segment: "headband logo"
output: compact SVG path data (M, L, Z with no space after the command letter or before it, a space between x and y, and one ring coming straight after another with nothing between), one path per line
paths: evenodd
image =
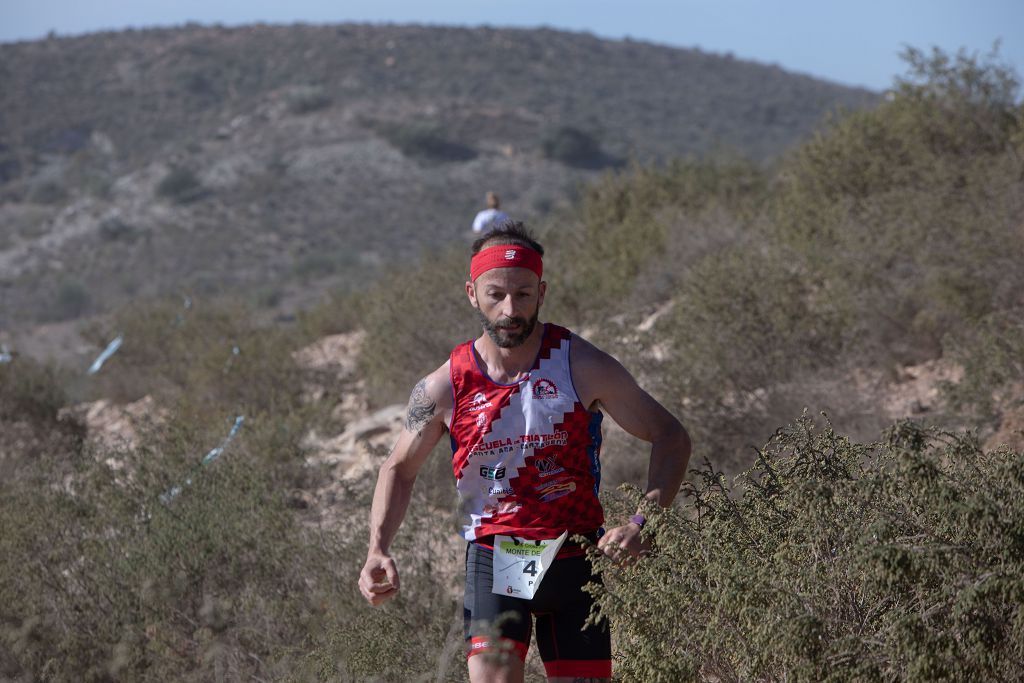
M528 247L513 245L495 245L481 250L472 257L470 267L470 278L474 281L484 273L492 269L511 268L525 268L533 272L541 279L543 271L542 257L539 252Z

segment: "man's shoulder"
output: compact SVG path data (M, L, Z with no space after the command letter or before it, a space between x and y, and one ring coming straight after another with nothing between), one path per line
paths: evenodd
M570 364L573 382L580 399L589 409L618 389L617 384L625 379L623 366L611 355L580 335L573 333L570 349Z
M598 347L593 343L579 334L567 331L571 336L571 358L574 365L578 363L583 364L595 364L600 365L609 361L614 362L614 358L608 353Z
M423 377L417 384L418 388L421 384L424 391L429 398L440 406L445 407L449 406L452 402L452 388L450 372L450 360L446 360L443 364Z

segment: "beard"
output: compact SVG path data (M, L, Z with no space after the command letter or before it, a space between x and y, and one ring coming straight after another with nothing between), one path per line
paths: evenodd
M477 308L476 313L484 329L495 344L501 348L514 348L523 344L533 332L538 321L539 313L539 305L534 313L529 319L518 317L509 318L504 317L492 322ZM519 326L519 331L510 332L508 328Z

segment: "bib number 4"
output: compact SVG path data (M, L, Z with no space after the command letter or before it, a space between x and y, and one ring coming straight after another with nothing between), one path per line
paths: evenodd
M529 540L508 536L499 535L495 537L492 572L493 576L492 592L524 599L533 598L544 577L568 535L567 531L556 539L544 540Z

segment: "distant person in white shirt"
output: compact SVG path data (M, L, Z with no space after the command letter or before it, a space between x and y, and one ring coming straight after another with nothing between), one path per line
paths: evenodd
M500 203L500 199L496 193L490 191L486 193L486 200L488 208L479 212L474 219L472 227L474 233L482 233L492 226L510 218L507 214L499 210Z

